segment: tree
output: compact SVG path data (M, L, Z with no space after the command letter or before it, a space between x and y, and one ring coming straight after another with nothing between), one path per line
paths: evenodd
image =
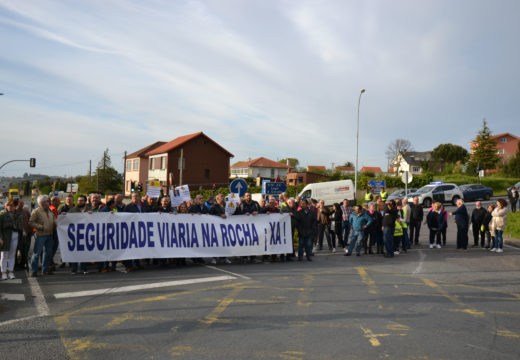
M96 180L96 189L102 193L111 192L122 191L123 181L122 177L111 165L111 160L108 147L104 152L102 157L98 164L94 177Z
M296 158L287 158L279 160L279 163L286 164L287 164L287 159L289 162L289 166L293 167L297 167L295 166L299 165L299 160Z
M471 157L471 161L476 164L479 169L494 169L499 161L500 159L496 149L496 140L491 138L491 132L487 125L485 118L483 120L483 125L476 138L473 142L473 152Z
M343 166L348 167L354 167L354 165L351 161L347 161Z
M438 161L449 163L455 163L459 161L464 162L468 155L468 151L459 145L455 145L450 143L441 144L436 147L432 152L432 158Z
M396 139L388 145L387 149L385 153L389 161L393 161L399 152L403 154L414 149L410 141L406 139ZM394 170L398 173L399 171L399 165L401 164L396 164L398 168Z

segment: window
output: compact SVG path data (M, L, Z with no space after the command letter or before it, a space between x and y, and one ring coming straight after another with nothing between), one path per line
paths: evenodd
M412 170L413 171L411 172L418 173L420 172L420 168L418 167L413 167Z
M500 142L503 143L507 143L507 139L508 138L504 137L500 139Z
M299 176L301 177L298 177L298 184L302 184L303 182L303 176Z
M149 166L149 170L153 170L154 169L153 164L154 166L154 158L150 158L149 160L150 162Z
M210 177L210 169L205 169L204 172L204 177L207 179L211 178Z
M132 160L131 162L131 160L127 160L127 164L126 169L127 171L131 171Z
M139 161L140 160L137 159L133 160L133 170L139 170Z
M161 169L165 169L166 167L166 157L164 156L162 157L161 158Z
M275 170L273 169L271 169L271 176L272 178L276 175L273 174L275 174Z

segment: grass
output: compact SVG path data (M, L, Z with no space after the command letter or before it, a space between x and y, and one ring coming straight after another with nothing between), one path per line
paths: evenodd
M507 188L513 185L520 180L516 178L506 178L500 177L488 176L482 178L482 184L489 187L493 189L494 193L494 196L503 196L507 195ZM478 177L471 176L460 174L451 174L449 175L445 175L435 176L435 180L440 180L446 182L450 182L455 183L459 185L464 184L471 184L478 183Z
M512 212L509 212L507 218L507 222L506 227L504 232L509 235L513 237L513 238L520 239L520 212L510 213Z

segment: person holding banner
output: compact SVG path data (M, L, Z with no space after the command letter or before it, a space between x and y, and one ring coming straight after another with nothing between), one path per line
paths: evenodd
M139 192L133 192L132 195L132 202L126 205L123 212L132 213L144 213L143 207L141 201L141 197ZM140 259L135 260L124 260L122 264L126 267L126 271L128 272L139 269L144 269L140 264Z
M210 215L219 216L224 219L226 219L227 218L226 213L226 205L224 200L224 196L222 193L218 193L215 198L216 202L215 203L211 208L209 212ZM222 258L226 264L231 264L231 261L226 257ZM217 264L217 258L213 257L211 261L211 264Z
M208 213L208 209L207 208L204 204L204 200L203 195L199 194L198 193L195 197L195 201L194 202L189 208L189 213L195 214L199 214L199 215Z
M258 203L256 201L252 200L251 193L247 192L244 195L244 200L240 203L239 208L239 214L250 215L255 215L259 213L260 207Z
M42 266L42 272L45 276L54 274L49 270L49 266L51 258L53 241L53 233L56 228L56 218L49 208L50 203L48 195L40 195L37 200L39 205L32 213L29 222L30 227L36 230L36 241L35 239L33 254L31 258L31 277L36 277L37 275L40 254L43 253Z
M160 201L160 205L157 207L156 212L163 213L167 213L172 214L177 211L172 208L171 204L171 200L169 196L163 196Z
M296 220L297 224L299 240L298 253L298 261L303 261L303 253L304 249L308 261L312 261L312 254L313 238L317 228L317 218L315 214L309 209L308 205L308 201L306 199L302 199L300 202L301 209L293 216Z

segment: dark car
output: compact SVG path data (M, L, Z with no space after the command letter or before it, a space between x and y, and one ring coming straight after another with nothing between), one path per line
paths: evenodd
M518 182L517 183L513 185L517 190L520 189L520 181ZM512 187L508 187L507 189L508 193L510 191Z
M392 200L403 199L405 196L405 189L398 189L388 196L387 200ZM416 192L418 190L415 188L408 188L408 195L409 195Z
M464 199L466 201L473 201L481 199L485 200L489 200L493 195L493 189L480 184L467 184L465 185L461 185L460 188L462 190Z

